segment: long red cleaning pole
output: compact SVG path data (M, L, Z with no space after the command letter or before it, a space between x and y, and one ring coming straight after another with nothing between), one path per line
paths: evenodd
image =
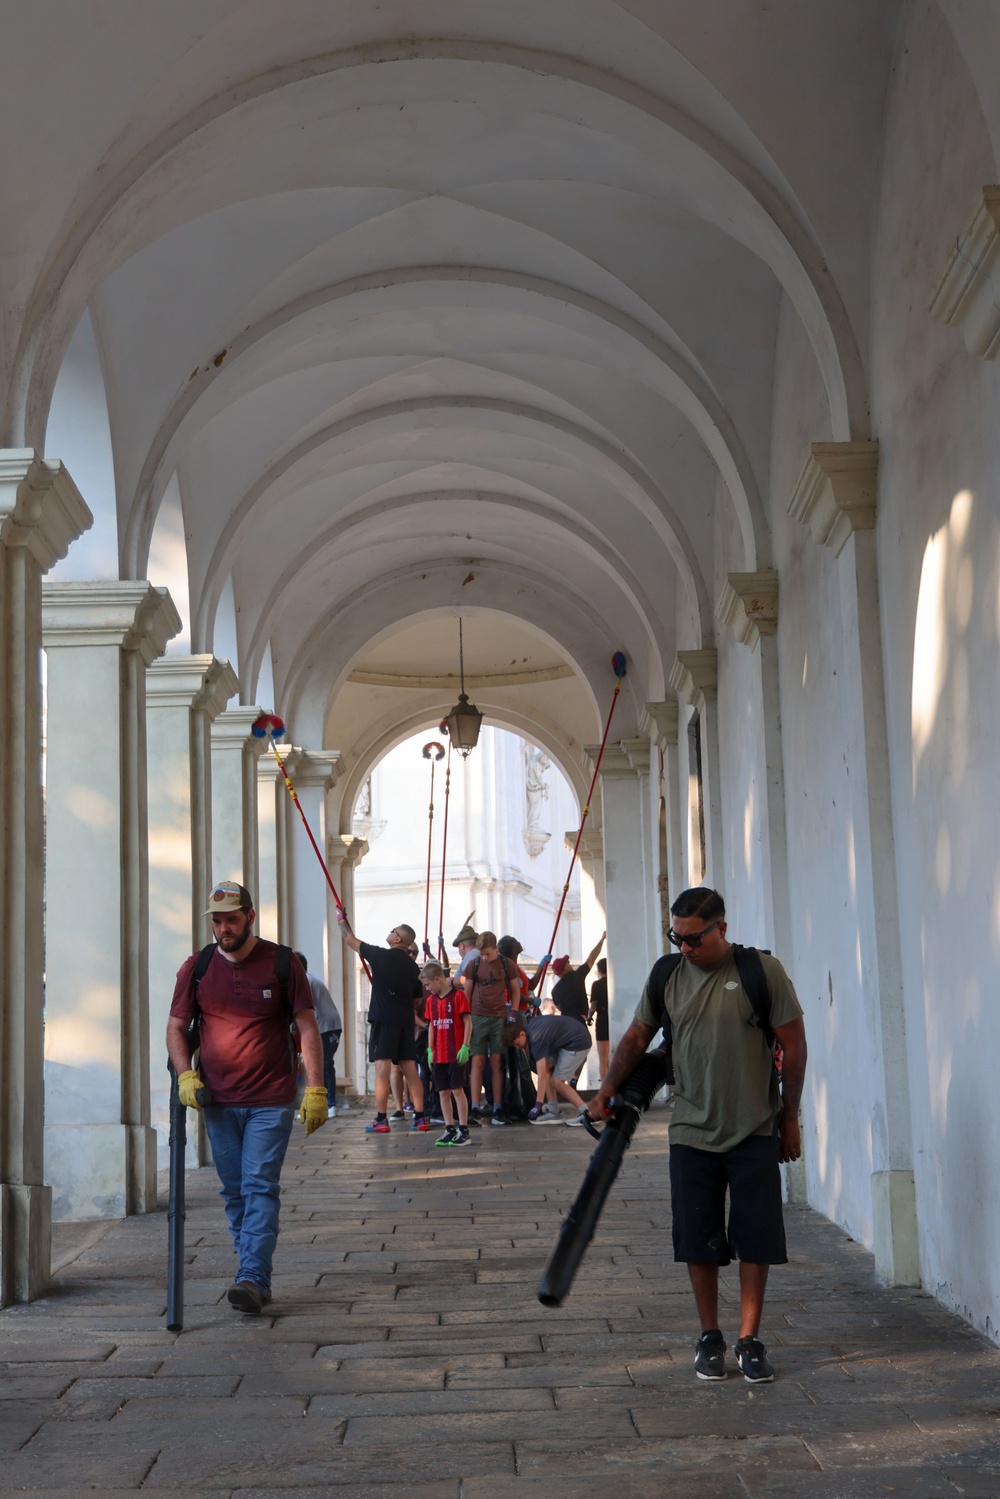
M439 913L438 960L447 966L447 951L443 934L443 911L445 896L445 888L450 790L450 773L451 741L449 736L447 751L444 808L440 904Z
M612 658L612 665L617 679L602 738L573 850L569 868L557 912L548 951L543 961L535 988L536 996L540 993L557 934L559 924L569 890L572 875L589 812L590 806L620 689L627 670L626 658L623 652L616 652Z

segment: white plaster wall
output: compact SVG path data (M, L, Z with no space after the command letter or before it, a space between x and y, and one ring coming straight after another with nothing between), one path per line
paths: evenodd
M861 752L842 694L842 661L851 644L842 638L838 562L830 551L815 544L807 528L787 518L787 505L810 443L829 438L829 416L812 354L799 319L785 302L779 324L772 459L771 512L776 562L780 573L779 656L793 952L779 955L790 971L804 1009L810 1056L803 1106L808 1200L863 1244L872 1245L871 1168L872 1100L879 1096L874 1029L862 1000L852 862L853 835L848 766Z
M46 456L65 465L95 518L92 526L69 549L65 558L57 562L47 575L52 580L114 580L119 577L118 532L114 463L104 378L96 335L89 309L82 316L65 355L55 387L46 436Z
M926 312L927 298L984 184L996 180L996 169L971 79L937 7L924 1L913 7L900 50L887 119L877 259L873 338L874 410L881 447L879 542L888 721L899 887L921 1269L926 1288L995 1338L1000 1336L1000 1144L995 1105L1000 1043L1000 1016L995 999L1000 940L1000 848L998 655L1000 579L1000 369L968 354L959 331L938 325Z

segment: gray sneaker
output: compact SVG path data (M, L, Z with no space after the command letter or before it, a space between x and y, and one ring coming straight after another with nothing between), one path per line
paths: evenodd
M707 1381L721 1381L727 1378L725 1363L726 1345L720 1330L710 1330L702 1334L696 1346L695 1370L698 1378Z

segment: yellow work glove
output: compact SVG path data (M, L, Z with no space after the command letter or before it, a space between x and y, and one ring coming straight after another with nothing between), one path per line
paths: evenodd
M325 1087L319 1086L305 1088L300 1111L300 1118L304 1125L306 1134L310 1134L327 1122L328 1114L327 1092Z
M178 1095L180 1103L186 1107L196 1109L200 1111L201 1107L196 1095L205 1086L197 1071L189 1070L178 1074Z

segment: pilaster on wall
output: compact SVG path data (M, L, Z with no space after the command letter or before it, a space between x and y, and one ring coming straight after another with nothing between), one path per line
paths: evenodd
M40 652L42 643L41 577L92 523L91 513L61 464L43 461L30 449L0 450L0 700L4 704L5 730L0 737L0 1306L31 1300L42 1292L50 1278L51 1190L43 1181L43 876Z
M208 654L166 657L151 664L147 677L147 738L149 799L151 1114L159 1139L160 1169L168 1164L169 1082L163 1038L177 971L186 958L210 939L210 927L204 914L212 882L211 726L239 685L231 664ZM197 1148L189 1139L191 1164L196 1164Z
M233 879L245 885L257 900L259 880L259 848L257 794L257 765L267 748L265 739L256 736L250 731L261 710L253 706L236 706L221 712L211 726L212 780L212 840L213 882L223 879Z
M365 1017L368 1006L367 980L359 977L360 965L356 955L341 939L338 931L337 938L331 940L328 971L328 986L341 1014L344 1030L340 1053L348 1085L361 1095L367 1092L366 1072L367 1056ZM348 915L354 912L354 871L369 851L368 841L350 834L331 834L327 840L327 859L332 878ZM331 929L336 926L336 908L332 893L328 892L328 923Z
M640 740L607 745L600 763L601 819L609 991L609 1023L612 1045L616 1044L629 1024L658 947L649 914L650 893L656 890L652 864L648 785L645 772L635 766L648 765L648 741ZM597 762L598 746L587 746L584 751L592 766Z
M958 238L929 301L928 311L936 320L961 330L969 353L987 359L996 359L1000 353L1000 185L985 186L962 234Z
M43 583L43 639L48 661L47 770L45 1125L46 1176L53 1189L54 1219L114 1218L156 1207L156 1143L150 1124L149 1063L147 754L146 749L146 670L182 624L168 593L143 581ZM100 725L99 732L80 732L87 723ZM80 878L89 869L101 872L98 878Z
M857 917L862 993L878 1042L883 1095L874 1101L872 1197L876 1263L879 1274L892 1284L920 1284L916 1207L912 1163L912 1136L895 855L893 834L875 533L878 447L876 443L814 444L789 506L789 514L811 526L814 537L839 557L842 636L845 643L844 688L850 703L850 720L860 727L860 752L850 767Z
M715 611L717 620L732 630L737 641L759 656L761 720L763 730L765 794L763 799L764 821L762 844L763 870L769 928L767 945L790 960L792 949L791 903L789 883L777 634L779 586L777 572L729 573Z
M328 886L300 817L295 813L289 824L288 867L290 871L290 945L306 953L312 971L327 973L330 965L330 948L327 906ZM326 796L331 785L343 775L345 768L339 751L312 751L300 750L296 766L294 780L300 805L318 846L322 850L327 844Z
M680 877L683 864L681 829L681 791L678 749L679 710L677 700L645 704L640 720L640 732L649 735L651 750L657 758L658 774L651 774L651 811L654 829L659 834L660 854L657 882L660 904L660 926L661 946L665 947L670 923L669 907L674 897L684 887Z
M717 697L717 651L713 648L678 651L668 683L683 702L698 714L701 740L703 811L705 830L705 865L703 881L712 886L720 880L724 866L723 855L720 770L718 740ZM684 798L689 829L698 811L692 806L689 792L691 777L689 765Z

